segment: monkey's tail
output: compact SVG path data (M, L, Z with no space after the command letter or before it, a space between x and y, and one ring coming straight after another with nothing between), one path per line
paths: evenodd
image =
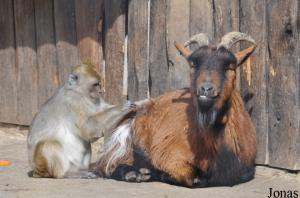
M134 122L134 120L131 121L123 124L117 127L116 129L108 139L106 143L104 145L104 150L100 157L100 158L97 164L98 172L101 174L105 174L103 175L107 177L110 176L117 166L123 162L124 163L130 158L130 154L132 150L133 142L133 133L132 126Z

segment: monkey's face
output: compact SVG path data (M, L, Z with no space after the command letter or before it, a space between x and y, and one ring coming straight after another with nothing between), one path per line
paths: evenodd
M93 102L93 103L97 104L100 102L101 96L101 85L100 83L101 79L98 73L87 65L83 64L74 70L69 76L68 87L74 91L78 94L79 94L83 97L87 98Z
M92 81L90 85L88 85L89 89L89 95L92 100L99 100L101 96L101 85L99 81L95 80L93 83Z

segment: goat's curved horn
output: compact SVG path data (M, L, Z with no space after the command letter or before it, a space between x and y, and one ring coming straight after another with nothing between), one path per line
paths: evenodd
M198 33L200 34L197 34L193 36L187 41L184 44L185 48L186 47L193 43L196 43L200 46L198 47L207 46L209 45L209 39L207 35L203 33Z
M228 33L222 37L221 41L217 47L218 48L223 47L227 49L230 49L233 45L239 41L245 40L243 41L248 41L256 45L256 44L253 38L247 34L239 32L230 32Z

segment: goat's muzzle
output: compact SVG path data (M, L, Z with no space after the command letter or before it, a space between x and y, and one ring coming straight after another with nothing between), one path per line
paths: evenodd
M214 87L211 83L206 82L199 86L199 87L196 92L197 99L198 103L199 110L202 111L206 111L210 109L214 104L216 100L218 95Z

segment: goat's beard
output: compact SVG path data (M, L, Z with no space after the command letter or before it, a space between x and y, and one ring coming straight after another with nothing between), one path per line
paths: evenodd
M194 102L196 109L196 120L198 125L200 129L209 129L213 128L216 123L218 114L218 111L214 104L213 104L209 107L203 107L199 102L198 98L194 97Z
M197 120L199 127L205 129L209 129L213 127L216 123L218 113L217 110L215 110L211 109L211 110L203 112L199 111L198 110L197 116Z

